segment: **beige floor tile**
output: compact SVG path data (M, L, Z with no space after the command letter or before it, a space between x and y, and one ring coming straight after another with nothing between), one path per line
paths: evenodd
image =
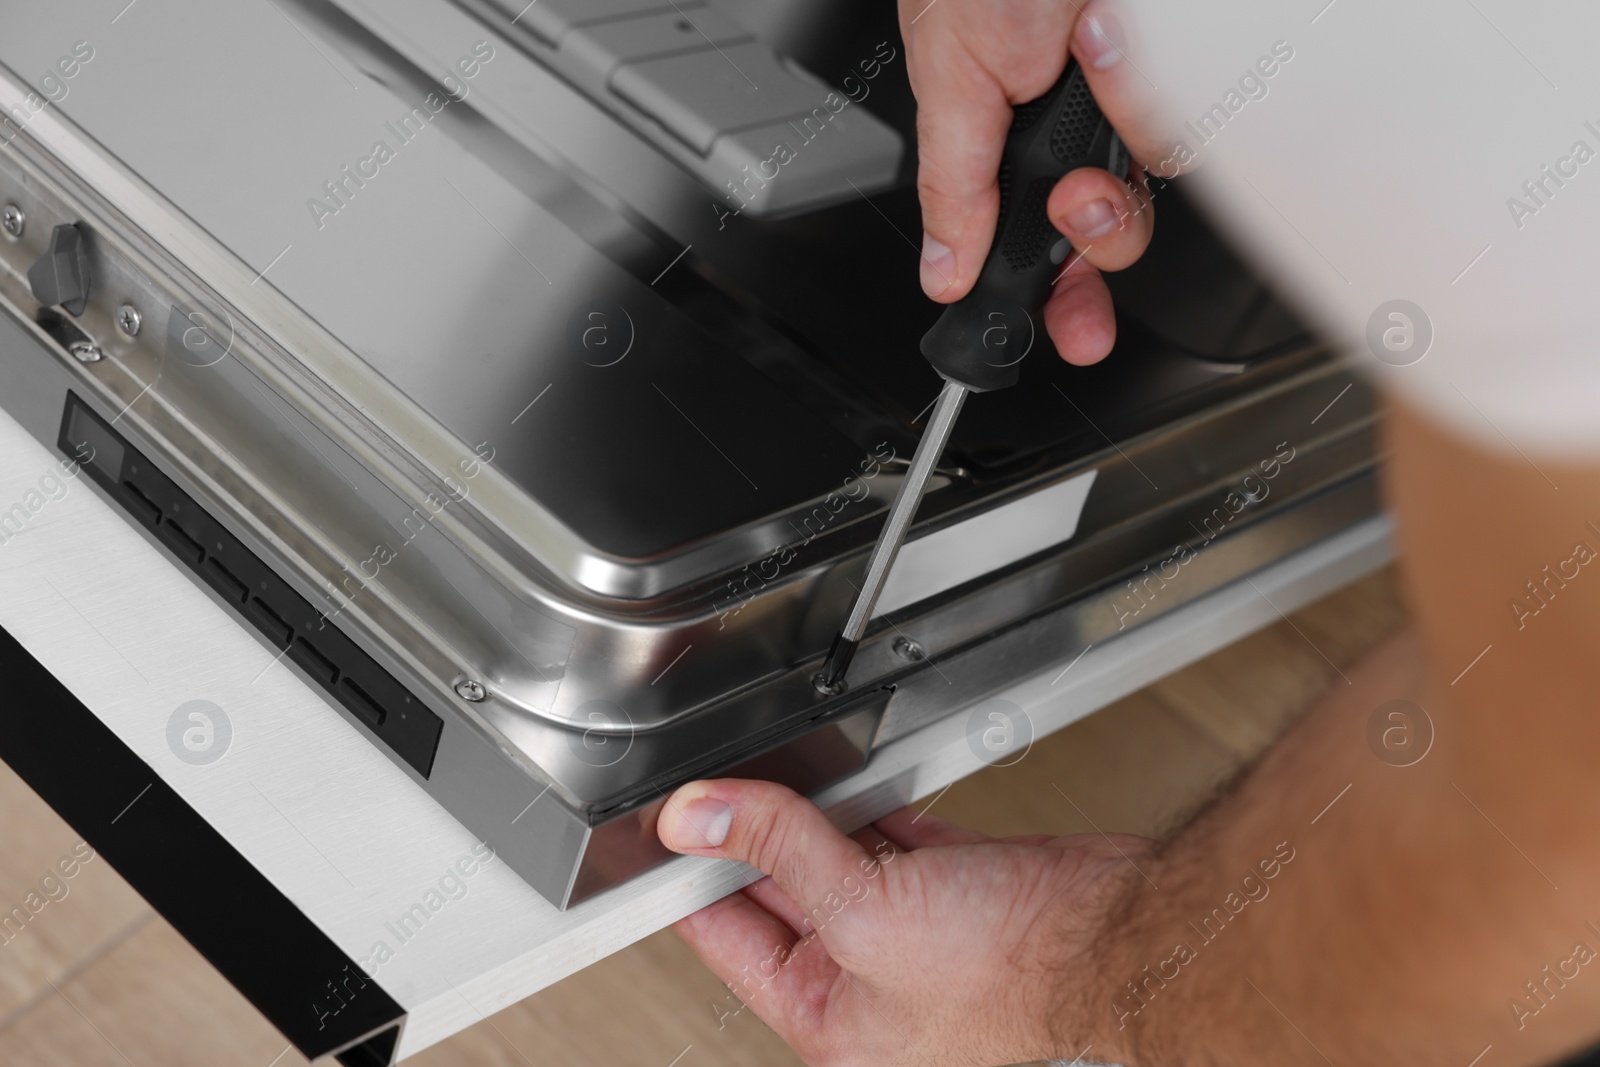
M408 1061L414 1067L526 1067L530 1064L603 1064L607 1067L667 1067L686 1050L679 1067L797 1067L802 1062L748 1010L719 1021L719 1014L737 1011L738 1004L671 931L663 931L508 1009Z
M1010 767L992 767L956 783L928 809L931 813L996 836L1041 833L1066 834L1098 830L1159 834L1183 819L1229 776L1237 761L1225 748L1147 693L1137 693L1037 742L1024 759Z
M81 838L9 768L0 763L0 876L0 1024L43 996L54 994L48 985L152 911L105 861L80 844Z
M11 1067L129 1067L130 1061L119 1052L70 1004L52 991L52 996L38 1004L23 1020L0 1033L0 1061Z
M1308 606L1292 618L1321 652L1344 669L1360 661L1381 642L1408 622L1409 616L1397 569L1390 567Z
M1252 759L1332 685L1344 683L1340 676L1403 624L1406 617L1391 567L1298 611L1287 621L1266 628L1151 686L1147 691L1244 760Z
M0 1064L12 1067L98 1067L102 1064L130 1067L305 1067L307 1061L294 1051L285 1051L288 1042L169 925L157 917L108 952L0 1034Z

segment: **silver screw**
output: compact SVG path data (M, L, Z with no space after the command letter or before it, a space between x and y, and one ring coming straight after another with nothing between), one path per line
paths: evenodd
M819 695L830 697L841 695L848 688L846 683L842 681L830 684L823 673L819 672L812 677L813 686Z
M922 646L915 641L902 635L894 640L891 647L894 654L907 661L916 662L925 659L926 653Z
M91 341L75 341L70 344L68 350L80 363L91 364L100 361L103 357L101 350Z
M142 326L142 315L138 308L130 302L125 302L119 308L117 314L117 324L121 331L127 336L131 338L138 335Z
M23 235L25 227L25 215L17 204L7 202L0 211L0 222L6 234L15 240Z
M465 680L456 684L454 688L458 696L467 701L475 703L484 701L487 697L487 691L482 684L474 680Z

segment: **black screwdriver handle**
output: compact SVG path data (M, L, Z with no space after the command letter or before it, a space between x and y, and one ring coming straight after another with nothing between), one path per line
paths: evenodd
M1043 331L1042 310L1070 246L1050 222L1046 209L1050 192L1062 176L1083 166L1099 166L1125 179L1130 159L1120 139L1099 110L1078 63L1070 58L1062 77L1044 96L1017 107L1002 157L999 179L1001 205L994 243L971 293L948 307L921 341L921 352L941 375L978 393L1008 387L1018 381L1020 361L1033 344L1036 331Z

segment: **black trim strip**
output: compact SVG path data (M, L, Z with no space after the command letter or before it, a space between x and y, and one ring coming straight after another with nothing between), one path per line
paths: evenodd
M389 1063L405 1013L395 1000L334 943L4 629L0 627L0 683L8 694L0 720L0 757L89 843L305 1056L312 1060L363 1041L338 1057L349 1064Z
M277 574L268 565L172 481L74 392L68 392L57 444L64 455L76 461L137 526L153 530L171 556L214 588L245 622L281 651L286 649L314 682L367 727L387 749L426 778L430 777L444 722Z

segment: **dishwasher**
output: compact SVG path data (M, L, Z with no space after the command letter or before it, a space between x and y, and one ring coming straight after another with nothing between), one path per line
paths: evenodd
M914 106L892 5L806 0L279 0L246 8L173 0L89 17L70 4L8 10L0 52L0 403L210 594L548 901L565 909L665 860L653 823L672 788L702 776L759 776L811 793L868 764L877 748L1379 514L1375 394L1209 228L1182 182L1151 182L1157 237L1142 262L1109 278L1119 316L1116 351L1095 367L1070 367L1038 336L1015 389L970 398L842 692L815 683L939 387L915 344L940 311L919 290Z

